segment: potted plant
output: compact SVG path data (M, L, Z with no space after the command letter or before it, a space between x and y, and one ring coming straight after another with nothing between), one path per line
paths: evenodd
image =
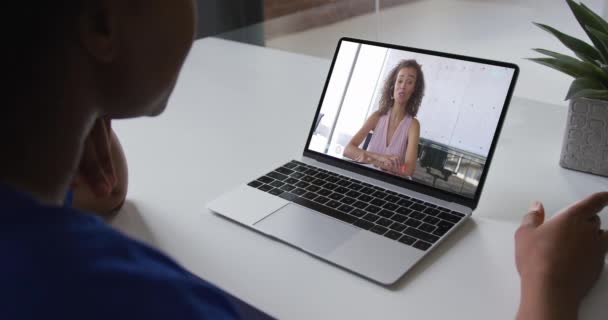
M591 44L563 33L547 25L534 23L539 27L555 36L558 40L574 53L574 57L543 49L533 49L547 57L529 59L533 61L560 71L574 78L566 96L569 101L569 108L567 124L564 136L560 164L563 167L605 176L608 176L608 22L581 3L577 3L571 0L565 0L575 17L591 41Z

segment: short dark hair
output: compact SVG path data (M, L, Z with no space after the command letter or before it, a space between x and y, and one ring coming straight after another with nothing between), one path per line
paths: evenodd
M9 17L2 23L3 46L2 60L5 66L4 71L8 84L5 88L7 95L13 104L30 94L34 94L43 86L51 85L51 81L62 71L62 60L65 56L65 50L66 46L76 34L77 19L79 14L86 4L95 0L56 0L52 1L8 1L5 5L9 7L5 11Z
M379 104L379 113L383 115L387 113L389 109L393 106L393 100L392 100L394 84L400 70L404 68L411 68L415 70L417 74L415 87L413 92L408 101L405 109L406 113L412 117L416 116L422 101L424 95L425 85L424 77L421 66L416 60L411 59L409 60L401 60L389 73L384 84Z

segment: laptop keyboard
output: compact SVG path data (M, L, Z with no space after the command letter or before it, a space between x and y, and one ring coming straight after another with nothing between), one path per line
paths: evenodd
M435 243L466 215L385 189L354 179L296 161L292 161L249 183L250 186L301 205L358 227L378 234L406 245L425 251Z

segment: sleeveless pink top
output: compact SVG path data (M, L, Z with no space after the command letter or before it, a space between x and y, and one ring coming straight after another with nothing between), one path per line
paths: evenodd
M390 142L387 140L388 130L388 124L391 111L390 110L384 115L380 116L369 143L367 150L376 153L390 155L395 155L404 157L407 148L408 140L408 134L412 119L412 116L407 115L402 119L394 133Z

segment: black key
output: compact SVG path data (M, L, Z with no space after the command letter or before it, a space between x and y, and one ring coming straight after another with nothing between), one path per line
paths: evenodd
M432 225L436 225L440 220L440 219L434 217L428 216L423 220L423 221Z
M423 212L429 215L434 216L438 215L440 212L439 210L432 208L428 208L423 211Z
M350 224L354 223L357 219L357 218L330 208L324 206L303 198L297 198L292 201L301 205L312 209L342 221L346 222Z
M307 192L307 193L303 195L303 197L309 200L311 200L315 199L318 195L316 193L312 192Z
M316 175L319 172L315 169L310 168L310 169L307 170L303 172L303 173L307 175L312 176Z
M285 192L278 196L289 201L293 201L294 199L298 198L298 196L292 193L288 192Z
M356 201L356 202L352 204L354 206L360 209L363 209L367 207L369 205L365 202L361 201Z
M425 251L432 246L431 245L431 244L419 240L412 246L423 251Z
M455 215L462 218L466 216L465 215L461 213L454 211L452 211L448 213L451 213L449 214Z
M414 237L418 239L423 240L430 243L435 243L438 239L439 241L439 237L414 228L408 228L402 232L405 234Z
M357 198L362 195L360 194L362 193L360 193L356 191L350 191L345 194L348 196L353 198Z
M363 185L356 183L354 183L350 185L349 188L355 191L358 191L362 189L363 187L364 189Z
M292 169L298 166L298 163L294 161L291 162L283 166L284 167L288 169Z
M365 211L372 213L378 213L381 209L378 207L373 205L369 205L369 206L365 208Z
M445 229L450 229L455 225L451 223L443 220L440 220L437 224L438 227Z
M426 203L427 206L431 208L437 208L438 206L434 204Z
M399 232L403 231L406 227L406 226L400 223L396 222L392 223L389 228L398 232Z
M386 202L386 201L381 200L376 198L377 199L373 199L370 203L377 206L382 206L387 203Z
M299 181L299 180L292 177L287 178L289 179L284 180L285 183L293 185L294 184L298 183Z
M303 189L299 188L296 189L292 191L291 192L296 195L299 196L301 196L308 192L307 191Z
M315 177L318 179L324 180L325 179L330 175L327 174L322 172L318 174Z
M361 201L368 202L374 199L372 198L374 197L372 197L364 194L357 198Z
M287 176L283 174L279 173L275 171L268 173L267 176L271 177L271 178L282 181L287 179Z
M316 198L315 197L314 202L316 202L322 204L324 204L330 200L330 199L327 198L323 196L320 196Z
M338 210L346 213L349 213L354 210L354 208L348 205L344 204L339 207L338 206Z
M338 181L340 180L337 177L333 176L329 176L329 177L325 179L328 182L332 183L332 184L337 182Z
M398 241L408 245L411 245L418 240L414 238L406 235L403 235Z
M337 192L342 194L346 194L348 191L348 189L344 187L336 187L338 188L334 189L334 192Z
M428 216L422 213L418 212L415 211L410 214L409 217L419 220L423 220L423 219Z
M300 179L305 176L304 174L297 172L293 174L290 177L297 179Z
M441 237L445 235L449 230L449 229L444 228L440 227L436 227L438 228L433 232L433 236L434 235Z
M302 181L299 182L294 185L300 188L307 188L310 184L306 182Z
M384 209L392 211L397 210L395 209L399 208L399 206L395 204L391 203L386 203L383 207Z
M349 186L352 183L349 181L344 179L340 179L342 180L339 180L336 184L340 186L345 187Z
M326 189L322 189L324 188L320 189L317 193L323 196L327 196L331 194L332 192Z
M317 186L313 185L311 185L305 189L311 192L316 192L320 190L321 188Z
M416 203L409 207L412 209L418 211L423 211L426 207L424 205L418 204Z
M253 181L247 184L250 186L254 188L257 188L264 184L263 183L259 181L255 180L256 181Z
M402 223L407 220L407 217L403 215L399 214L396 214L392 216L391 219L397 222Z
M317 186L324 186L322 185L326 184L326 182L320 179L316 179L312 181L313 184Z
M362 219L355 221L354 225L359 227L365 230L367 230L371 229L374 225L374 224L368 221Z
M395 214L396 213L386 210L382 210L377 213L377 214L383 217L388 218L389 218Z
M451 214L441 212L438 216L440 218L444 220L446 220L453 223L458 223L456 222L460 221L461 217L456 216Z
M415 228L416 227L420 226L423 223L415 219L409 219L404 223L407 225Z
M409 216L413 211L410 209L403 207L400 206L399 208L395 210L398 213L405 216Z
M264 176L257 179L257 180L262 182L266 184L270 183L275 180L271 178L266 176Z
M356 209L349 213L352 215L359 217L361 217L366 214L366 212L360 209Z
M385 200L392 203L397 203L399 201L399 197L393 195L389 195L383 200Z
M310 183L315 180L312 176L307 175L301 178L301 180L305 182Z
M334 200L339 200L343 198L344 196L341 194L337 193L333 193L328 197Z
M349 205L354 203L356 200L352 198L348 197L345 197L339 201L343 202L341 203L349 204Z
M409 200L402 199L396 203L399 205L407 208L408 207L412 205L413 203L413 202Z
M435 226L425 223L422 224L422 225L417 228L428 233L432 233L436 228Z
M368 214L363 217L363 219L364 219L368 221L374 222L378 220L380 217L373 214Z
M338 186L332 183L327 183L329 184L325 184L323 187L329 190L333 190L337 188Z
M402 235L398 232L391 230L384 234L384 236L393 240L396 240L400 238L401 236Z
M298 167L294 168L291 169L298 172L303 172L308 170L308 168L304 165L299 165Z
M392 221L385 218L380 218L377 222L376 220L376 224L386 227L390 226L393 222Z
M283 167L290 169L292 169L296 167L297 167L298 164L296 162L292 161L292 162L285 164Z
M379 191L377 191L372 194L372 195L377 198L380 199L384 199L387 195L386 193Z
M294 171L284 167L282 167L275 170L275 171L285 175L289 175L293 173L294 173Z
M328 201L325 205L330 207L332 208L336 208L342 205L340 202L333 200Z
M367 195L370 195L376 191L373 188L369 187L364 187L363 189L359 190L361 192Z
M267 192L273 189L274 188L269 185L263 185L258 188L258 189L262 191Z
M278 189L280 188L276 188L271 190L267 193L273 194L271 195L275 195L277 196L283 193L285 191Z
M285 185L280 188L281 190L289 192L295 189L297 187L290 185L287 184Z
M385 190L386 193L390 195L394 195L395 196L399 194L395 192L390 190Z
M380 235L381 235L385 233L388 229L384 227L377 225L376 225L369 230Z
M278 188L279 188L286 184L280 181L276 180L269 184L272 186Z

